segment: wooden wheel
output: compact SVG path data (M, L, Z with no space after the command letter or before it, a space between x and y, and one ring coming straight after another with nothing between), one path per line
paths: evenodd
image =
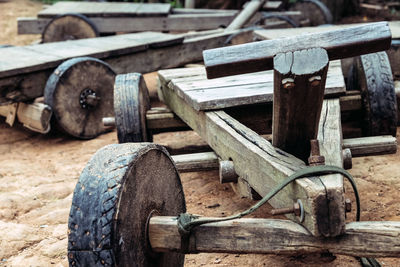
M333 24L333 17L331 13L324 3L320 1L316 0L302 0L298 1L290 7L290 10L296 11L300 11L302 14L298 20L301 21L307 19L310 21L310 26L316 26L324 24Z
M392 134L390 135L396 136L397 115L397 104L395 90L392 73L388 57L385 52L379 52L360 56L356 59L357 83L361 91L363 101L364 119L364 135L370 136L385 135Z
M84 139L94 138L105 131L102 121L103 117L113 116L113 87L115 76L114 72L109 65L102 61L97 59L86 57L71 59L61 64L51 75L48 80L44 91L45 103L51 107L56 120L61 129L67 133L73 136Z
M179 175L172 160L165 149L159 145L147 143L110 144L96 152L83 171L76 186L73 197L68 224L69 231L68 242L68 259L71 266L183 266L184 255L177 253L153 253L148 242L147 229L147 222L152 214L174 216L186 211L183 191Z
M42 33L42 41L43 43L63 41L70 40L74 40L88 38L94 38L99 36L99 33L95 25L85 16L80 14L74 13L69 13L57 16L54 18L47 24Z
M147 131L146 122L146 113L150 108L150 101L147 88L142 75L138 73L128 73L130 74L118 75L115 80L114 91L114 103L115 119L119 143L134 142L143 142L152 141L152 135Z

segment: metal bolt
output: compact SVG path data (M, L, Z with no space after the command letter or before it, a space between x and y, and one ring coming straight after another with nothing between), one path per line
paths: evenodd
M283 88L286 89L291 89L295 87L294 79L290 78L286 78L282 80Z
M294 203L293 207L285 208L275 209L271 210L271 214L274 215L281 215L294 213L296 216L300 216L301 212L301 209L299 203Z
M325 164L325 157L320 155L319 143L317 139L312 139L311 141L310 139L311 151L311 155L308 159L308 162L310 166L323 165Z
M351 212L352 208L352 204L350 199L345 199L345 212Z
M320 85L321 81L321 76L314 76L310 78L309 77L309 82L310 82L312 87L316 87Z

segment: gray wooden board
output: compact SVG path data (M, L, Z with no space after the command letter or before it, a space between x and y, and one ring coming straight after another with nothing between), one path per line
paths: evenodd
M368 23L359 23L357 24L332 25L321 27L306 27L296 28L278 29L274 29L266 30L268 29L254 31L254 35L258 38L264 40L268 40L280 38L284 38L289 36L293 36L310 33L326 32L327 31L343 29L366 24ZM389 27L391 31L393 39L400 39L400 21L391 21L387 23L389 23Z
M204 68L175 69L159 71L160 79L171 83L175 92L196 110L211 110L249 104L272 102L273 98L273 71L266 71L207 80ZM330 62L327 79L325 92L325 96L329 96L343 94L346 90L340 62L340 60Z
M95 2L84 2L62 1L55 4L39 12L37 17L46 18L50 18L67 13L79 13L89 17L130 16L167 16L171 10L170 4L156 3L117 3Z
M32 72L55 67L64 61L70 58L82 56L90 56L102 59L107 57L124 55L134 53L145 50L149 47L160 47L182 43L183 37L178 35L174 35L152 32L138 33L105 37L90 39L85 39L63 42L40 44L21 47L15 47L3 48L0 57L0 78Z

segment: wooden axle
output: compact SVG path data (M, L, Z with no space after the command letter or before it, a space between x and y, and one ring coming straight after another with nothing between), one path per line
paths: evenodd
M302 226L294 222L286 220L245 218L235 220L201 225L193 229L191 234L188 253L210 252L215 253L247 253L296 255L308 253L317 253L326 252L361 257L400 257L400 222L354 222L346 224L344 234L334 238L317 238L313 236ZM149 228L149 236L150 244L154 252L181 251L181 237L178 231L177 222L177 217L155 216L150 219Z
M6 118L6 123L13 127L16 117L19 122L23 124L23 126L33 131L45 134L50 131L50 121L52 114L51 108L47 105L42 103L34 103L28 104L22 102L18 103L14 103L7 105L0 105L0 115Z

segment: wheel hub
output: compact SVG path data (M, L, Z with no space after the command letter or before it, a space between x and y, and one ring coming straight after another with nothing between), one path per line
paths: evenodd
M95 91L91 89L87 88L82 91L79 98L79 102L81 106L83 109L87 109L96 107L100 99L101 98L97 96Z

